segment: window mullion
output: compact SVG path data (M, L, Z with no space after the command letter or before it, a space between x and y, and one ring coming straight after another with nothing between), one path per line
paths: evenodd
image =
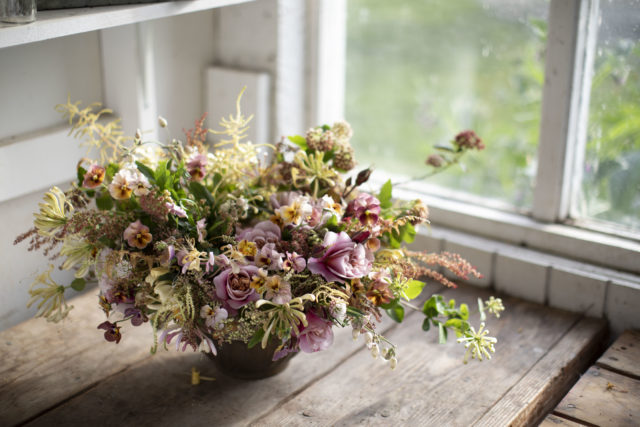
M585 49L588 44L589 23L593 8L597 8L597 0L586 1L574 0L551 0L550 7L545 72L539 146L538 151L538 165L532 215L535 219L552 222L565 219L569 212L573 169L576 157L584 146L579 140L581 115L580 108L584 92Z

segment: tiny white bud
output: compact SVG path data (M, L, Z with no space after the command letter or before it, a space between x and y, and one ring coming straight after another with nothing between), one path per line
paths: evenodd
M168 123L166 119L161 116L159 116L158 119L159 124L162 128L166 128L168 125Z
M355 327L352 332L352 336L354 341L357 340L360 334L360 333L359 329L355 329Z
M367 345L368 346L370 346L372 344L373 340L373 335L371 332L367 332L363 335L365 336L365 341Z
M394 357L390 359L390 366L391 370L395 370L397 366L398 360L397 362L397 358Z
M140 140L142 137L142 133L140 129L137 129L135 135L135 139L136 139Z
M371 353L373 358L376 359L379 355L379 349L378 345L374 343L371 347Z

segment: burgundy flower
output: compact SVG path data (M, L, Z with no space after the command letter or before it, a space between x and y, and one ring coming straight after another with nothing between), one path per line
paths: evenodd
M298 336L297 337L300 349L306 353L310 353L325 350L333 343L333 334L331 322L318 316L312 312L305 313L308 324L306 327L302 327Z
M351 201L347 207L346 216L349 217L356 217L362 225L370 226L374 225L378 222L381 209L379 200L375 197L366 193L360 193L355 199Z
M127 317L131 316L131 324L134 326L140 326L140 325L148 320L147 316L139 309L137 308L127 308L123 314Z
M251 265L243 265L238 267L238 271L234 273L232 268L227 268L214 278L214 282L216 289L216 295L230 315L236 315L239 308L251 302L259 299L259 295L251 286L251 282L254 276L258 274L258 267Z
M343 283L348 280L355 278L360 278L368 274L371 270L373 258L373 254L361 244L354 243L348 235L344 232L336 233L328 231L325 236L323 244L324 248L324 254L318 258L313 257L309 259L307 266L312 273L321 275L328 281L335 281Z
M468 130L459 133L455 136L454 143L458 148L459 150L466 149L474 149L481 150L485 148L481 138L472 130Z
M278 243L281 238L281 232L279 227L271 221L266 220L258 223L253 227L241 231L237 233L236 238L238 241L245 240L255 242L260 247L268 243Z
M190 156L186 166L192 180L199 181L203 179L206 174L207 158L206 154L196 152Z
M108 322L110 321L106 321L102 323L96 328L105 330L104 336L107 341L112 342L119 343L121 337L120 328L114 323Z

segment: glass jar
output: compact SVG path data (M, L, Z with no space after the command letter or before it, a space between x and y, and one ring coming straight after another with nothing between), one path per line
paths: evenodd
M7 23L20 24L29 23L35 21L36 17L36 0L0 0L0 20Z

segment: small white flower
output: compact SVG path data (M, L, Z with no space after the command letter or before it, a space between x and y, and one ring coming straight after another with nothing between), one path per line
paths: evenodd
M159 124L162 128L166 128L168 125L168 123L166 119L161 116L158 117L158 122Z

